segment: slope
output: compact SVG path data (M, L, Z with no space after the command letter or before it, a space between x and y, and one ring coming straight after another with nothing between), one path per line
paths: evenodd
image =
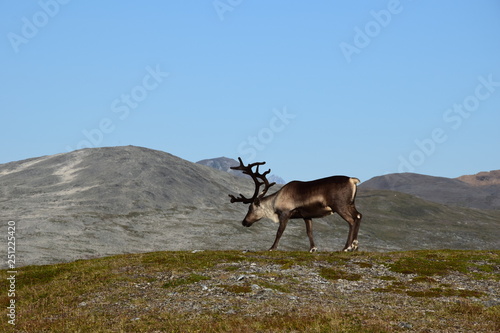
M130 254L55 265L24 267L18 271L16 296L2 297L2 305L8 308L10 299L16 301L15 332L232 332L240 333L267 332L498 332L500 317L498 278L500 271L499 251L424 251L385 253L334 253L276 252L206 251L202 252L158 252L143 254ZM0 324L0 332L10 332L14 330L8 322L12 317L4 317ZM1 290L9 290L10 280L0 279Z
M251 181L208 167L192 163L164 152L144 148L120 147L87 149L74 152L42 157L0 165L0 205L3 221L16 221L17 266L53 263L124 253L133 253L166 250L220 250L235 249L266 250L272 243L278 226L266 219L247 229L240 224L247 210L247 205L229 203L228 194L253 193ZM479 249L500 248L497 234L500 212L448 207L396 192L369 190L360 187L356 204L364 216L359 237L362 250L377 251L438 248ZM339 216L315 220L315 239L320 251L341 250L347 236L347 225ZM300 219L290 222L280 244L279 250L307 250L308 244L304 224ZM0 254L4 255L7 247L2 247Z
M457 179L452 179L441 177L436 177L411 173L399 173L375 177L363 183L360 187L365 189L388 190L401 192L413 195L426 200L443 204L448 205L481 209L500 209L500 185L495 185L479 187L470 185Z

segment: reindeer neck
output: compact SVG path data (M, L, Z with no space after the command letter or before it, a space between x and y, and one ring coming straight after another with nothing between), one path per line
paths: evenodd
M279 222L279 219L277 213L276 215L275 206L275 202L276 200L278 191L261 199L261 203L260 204L261 208L263 208L265 213L265 216L275 222Z

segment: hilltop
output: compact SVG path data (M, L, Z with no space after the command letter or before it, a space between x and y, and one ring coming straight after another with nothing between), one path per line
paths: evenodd
M387 253L334 253L280 252L205 251L201 252L159 252L109 257L48 266L30 266L20 269L17 275L16 329L20 332L219 332L352 332L496 332L500 329L499 251L422 251ZM5 318L0 323L0 331L11 331ZM2 278L0 285L1 290L8 290L8 281ZM2 296L2 305L7 307L8 298Z
M487 172L480 172L474 175L466 175L456 178L459 180L474 186L481 186L500 185L500 170L495 170Z

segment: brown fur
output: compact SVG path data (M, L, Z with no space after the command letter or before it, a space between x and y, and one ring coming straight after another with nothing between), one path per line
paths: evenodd
M318 218L337 213L349 224L350 229L344 251L353 251L358 249L357 237L362 216L355 208L356 185L360 182L359 179L342 176L335 176L307 182L293 181L287 184L279 191L266 197L254 199L250 206L249 210L242 223L247 228L255 222L265 217L269 218L279 223L275 241L270 250L275 250L289 220L300 218L304 219L308 236L310 241L310 252L316 251L312 231L312 218Z

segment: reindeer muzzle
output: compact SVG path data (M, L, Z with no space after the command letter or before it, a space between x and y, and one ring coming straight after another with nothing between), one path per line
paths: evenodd
M243 220L242 223L242 225L246 227L249 227L253 224L249 222L248 222L245 220Z

